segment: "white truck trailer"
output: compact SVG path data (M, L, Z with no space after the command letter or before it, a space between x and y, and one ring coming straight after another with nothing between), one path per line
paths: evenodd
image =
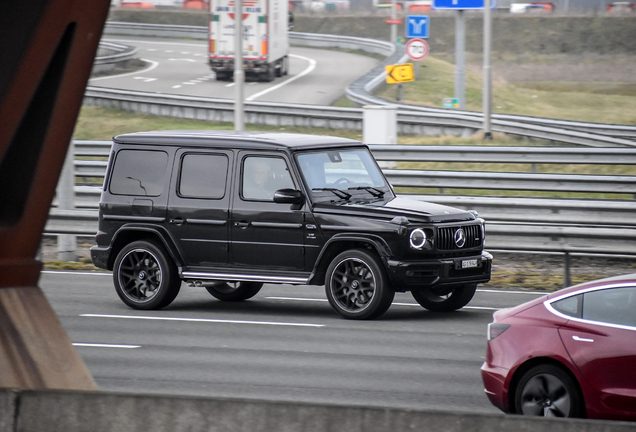
M254 76L265 81L272 81L277 76L282 76L288 73L288 58L289 50L288 27L288 0L243 0L242 22L243 26L243 36L242 45L244 69L247 77ZM233 78L235 49L235 21L237 17L234 0L209 0L209 65L216 74L217 80L224 80Z

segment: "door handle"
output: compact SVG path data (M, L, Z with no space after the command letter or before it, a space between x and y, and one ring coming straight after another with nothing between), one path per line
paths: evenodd
M183 225L185 222L185 220L181 218L177 218L175 219L171 219L170 218L169 223L172 224L179 226Z
M594 342L594 340L592 339L586 338L582 338L578 336L574 335L573 337L572 335L573 340L583 342Z
M242 228L247 228L250 224L251 223L244 221L240 221L242 222L235 222L234 225L235 227Z

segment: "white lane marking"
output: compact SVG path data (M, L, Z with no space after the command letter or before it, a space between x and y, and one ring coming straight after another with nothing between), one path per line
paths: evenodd
M133 319L146 320L169 321L192 322L217 323L242 324L261 325L286 326L305 327L324 327L325 325L318 324L304 323L275 322L261 321L224 320L220 319L209 319L189 318L167 317L136 316L120 315L91 314L80 314L81 317L109 318L120 319Z
M245 99L247 101L252 101L270 92L278 89L308 74L314 70L317 64L316 60L307 57L296 55L290 54L290 57L295 57L309 62L309 66L305 70L299 74L289 79L271 87L253 95Z
M327 299L307 298L302 298L284 297L270 296L265 298L268 298L266 299L281 300L302 301L325 302L327 302Z
M100 275L112 277L112 272L93 271L93 272L70 271L48 270L44 270L40 273L48 274L69 275Z
M110 348L117 348L130 349L138 348L142 347L139 345L129 345L109 344L87 343L74 343L71 345L79 347L89 347Z
M323 302L327 302L327 299L307 298L280 297L272 296L267 297L267 299L280 300L300 301ZM488 307L470 306L464 306L463 309L489 310L499 310L499 308ZM417 303L392 303L392 306L406 306L423 307Z
M234 81L233 83L227 84L226 87L233 87L235 85Z
M182 61L191 62L195 62L197 61L193 59L189 59L185 58L186 59L180 58L170 58L167 60L172 61Z
M176 86L172 86L172 88L177 89L183 87L180 85L174 85Z
M480 289L479 289L477 289L477 292L492 293L503 293L501 292L508 294L522 294L537 295L541 296L543 295L550 294L550 292L546 291L547 292L525 291L503 290Z
M157 78L139 77L135 77L132 79L139 80L143 80L145 82L152 82L157 80Z
M144 69L134 72L126 73L117 75L113 75L95 78L90 79L89 82L107 79L117 78L134 75L138 74L145 73L156 68L160 63L152 60L144 59L140 59L145 62L150 63L150 66Z

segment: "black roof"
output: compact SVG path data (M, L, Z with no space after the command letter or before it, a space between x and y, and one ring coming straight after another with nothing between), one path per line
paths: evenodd
M203 147L212 146L216 147L243 148L282 149L298 150L314 148L355 146L364 145L359 141L332 136L274 132L239 132L228 130L168 130L166 131L152 131L123 134L114 137L113 141L117 144L183 146Z

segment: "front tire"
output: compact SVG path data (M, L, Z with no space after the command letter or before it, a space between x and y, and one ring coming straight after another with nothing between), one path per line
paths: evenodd
M554 417L584 417L584 409L582 397L575 381L565 371L558 367L550 364L544 364L532 368L523 375L515 392L515 413L524 415Z
M412 291L412 295L419 304L430 311L441 312L447 312L456 310L461 308L468 304L472 299L476 291L476 284L463 285L452 287L443 287L431 289Z
M159 309L168 306L176 297L180 289L181 281L178 275L176 267L163 248L151 241L137 241L127 245L120 251L115 260L113 272L113 279L116 291L123 302L131 308L144 310Z
M225 282L212 286L207 286L206 289L212 296L222 301L243 301L253 297L259 292L263 285L263 283L251 282Z
M380 261L376 256L363 250L350 250L337 255L327 268L325 287L328 300L334 310L344 317L350 319L370 319L378 317L387 311L393 300L395 293L389 285L387 277Z

